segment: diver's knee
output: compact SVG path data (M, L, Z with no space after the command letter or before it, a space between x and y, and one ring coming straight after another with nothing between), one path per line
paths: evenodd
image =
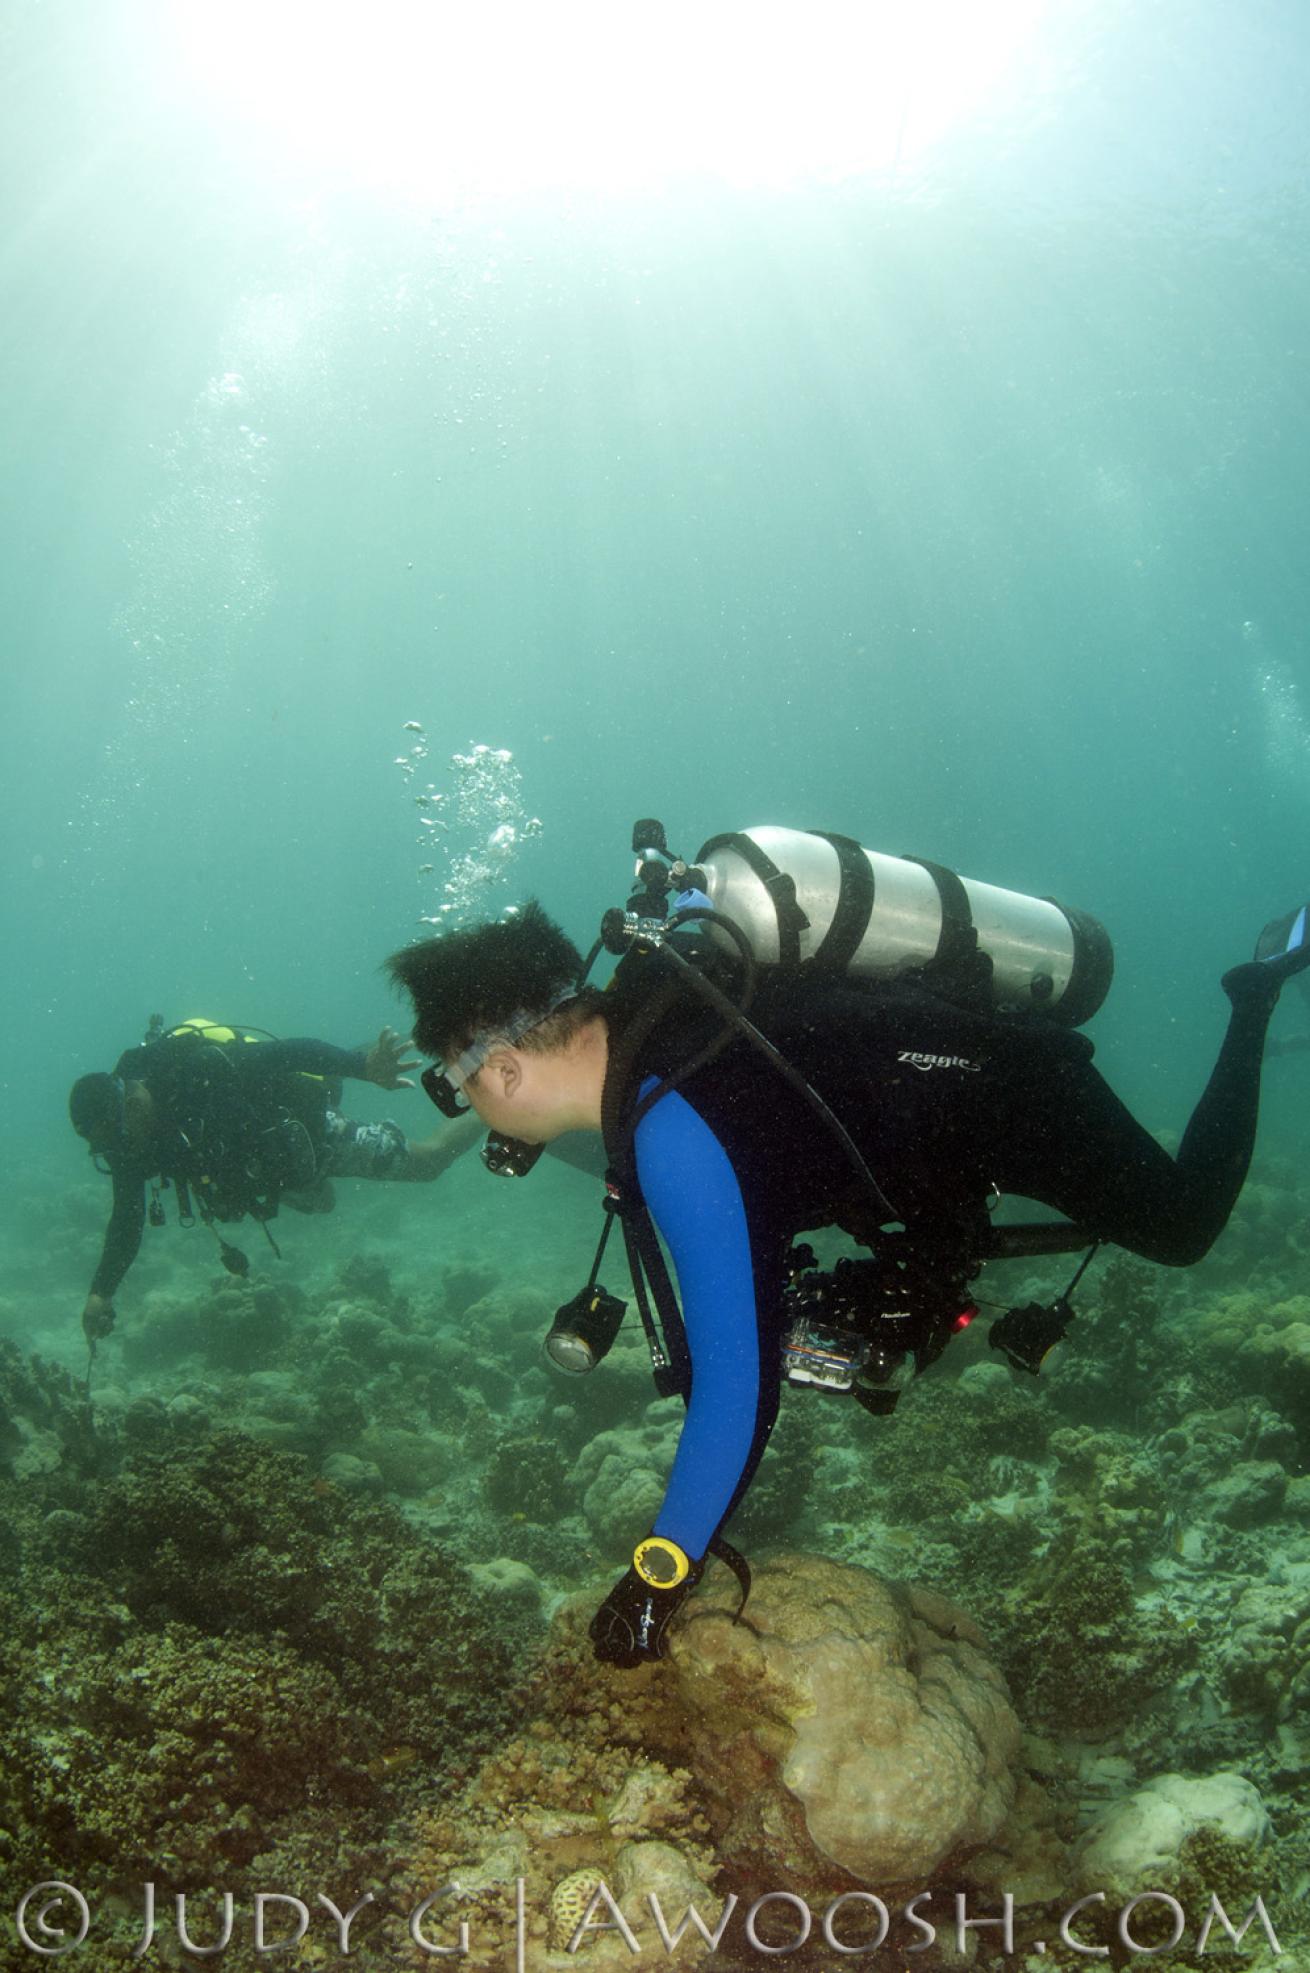
M335 1207L335 1192L330 1180L323 1176L315 1186L284 1192L281 1196L281 1203L300 1213L312 1215L331 1212Z
M1207 1255L1218 1237L1217 1233L1198 1233L1185 1229L1171 1229L1155 1240L1134 1247L1140 1257L1158 1265L1174 1268L1187 1268L1195 1265Z

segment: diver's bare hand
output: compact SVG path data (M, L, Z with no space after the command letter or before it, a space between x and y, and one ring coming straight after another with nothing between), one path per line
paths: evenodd
M113 1329L116 1313L111 1300L94 1293L89 1295L83 1311L82 1326L87 1342L92 1344L108 1336Z
M410 1044L390 1027L384 1027L377 1040L366 1052L364 1073L365 1079L384 1089L413 1088L413 1080L401 1072L420 1066L420 1058L407 1054Z

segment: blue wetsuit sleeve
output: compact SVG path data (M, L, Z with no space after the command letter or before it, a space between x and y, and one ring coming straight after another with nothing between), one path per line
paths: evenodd
M760 1405L760 1344L748 1217L737 1177L719 1138L676 1090L658 1100L640 1121L635 1139L637 1170L644 1200L671 1256L676 1273L692 1369L690 1399L667 1490L653 1531L678 1543L691 1558L699 1560L722 1521L751 1455Z

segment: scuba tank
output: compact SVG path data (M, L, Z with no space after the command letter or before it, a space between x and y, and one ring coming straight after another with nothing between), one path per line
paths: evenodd
M714 910L743 932L757 963L885 979L913 969L948 993L977 994L993 1007L1030 1010L1072 1027L1089 1020L1103 1003L1113 975L1113 951L1108 935L1096 919L1079 910L963 877L937 863L868 850L849 838L822 832L766 826L713 837L704 846L685 880L703 892ZM667 851L654 836L641 844L633 843L643 857ZM728 934L711 924L711 937L730 951Z

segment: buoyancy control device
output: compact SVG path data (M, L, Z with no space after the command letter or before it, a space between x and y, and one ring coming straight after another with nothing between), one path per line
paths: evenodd
M844 1146L886 1224L899 1218L838 1118L747 1018L758 967L879 979L910 975L949 999L1077 1026L1101 1006L1113 977L1113 949L1101 923L1082 911L972 880L924 859L889 857L836 834L763 827L709 839L693 866L670 852L661 823L645 818L633 828L636 886L625 907L608 910L582 979L603 947L615 955L658 954L724 1016L723 1037L744 1036L800 1091ZM1096 1249L1094 1236L1063 1221L990 1228L979 1250L953 1268L944 1254L918 1254L895 1232L882 1236L873 1261L841 1263L831 1275L816 1272L809 1248L794 1249L784 1300L783 1368L788 1381L856 1395L870 1411L891 1410L901 1369L923 1370L977 1313L966 1284L987 1259L1091 1249L1066 1293L1050 1306L1011 1310L992 1326L991 1341L1016 1367L1033 1372L1073 1317L1068 1298ZM616 1157L606 1206L623 1221L632 1277L659 1389L686 1391L685 1345L666 1277L656 1295L665 1335L657 1334L643 1286L643 1273L663 1274L658 1246L632 1197L626 1157ZM597 1281L610 1223L608 1219L586 1289L558 1311L546 1349L561 1368L590 1369L609 1351L624 1309ZM493 1170L528 1170L540 1148L492 1140L484 1156ZM703 954L710 940L734 960L741 977L731 997L715 980ZM682 1078L692 1062L644 1096L620 1127L628 1143L641 1113ZM701 945L699 963L680 950L690 932ZM610 1151L616 1134L612 1118L605 1133Z
M317 1156L305 1116L317 1117L325 1105L339 1101L340 1086L336 1079L300 1069L286 1072L281 1097L257 1113L235 1079L235 1059L245 1048L276 1040L267 1030L195 1016L166 1028L162 1015L152 1016L144 1038L145 1047L173 1050L174 1074L187 1073L189 1098L197 1114L175 1132L177 1159L153 1186L147 1214L152 1227L165 1223L161 1190L173 1188L179 1225L188 1229L200 1221L215 1235L223 1268L241 1277L249 1272L248 1256L218 1233L218 1224L249 1216L259 1222L269 1245L280 1258L280 1250L267 1222L277 1215L280 1193L314 1180Z

